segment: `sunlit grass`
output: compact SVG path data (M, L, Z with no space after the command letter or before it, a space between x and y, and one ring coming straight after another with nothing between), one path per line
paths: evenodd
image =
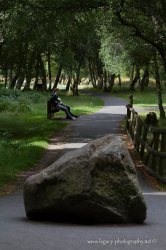
M103 107L103 103L104 104L102 100L93 96L80 95L78 96L64 96L62 97L63 101L65 104L70 106L73 113L77 114L85 114L97 111L98 110Z
M32 142L28 140L18 140L16 141L12 140L8 143L1 143L0 150L1 159L0 164L0 183L1 185L13 179L16 174L20 171L26 170L28 168L33 166L41 156L43 151L43 149L47 147L47 144L45 140L41 141L39 141L39 139L34 140L36 139L33 138L34 141Z
M132 95L133 95L134 106L135 105L136 105L144 107L149 106L157 106L157 92L155 86L153 86L149 88L145 89L142 93L140 90L135 90L137 91L132 92L129 90L129 86L127 85L126 85L122 87L117 86L114 88L112 93L110 94L112 95L123 98L129 101L129 96ZM162 95L163 101L163 105L166 105L166 90L163 86Z

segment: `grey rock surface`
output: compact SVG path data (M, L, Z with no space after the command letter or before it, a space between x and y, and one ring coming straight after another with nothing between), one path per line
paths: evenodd
M146 206L137 183L136 174L132 161L126 147L118 135L107 135L92 142L79 149L71 151L65 154L49 167L39 173L29 177L24 186L24 200L26 215L33 219L41 219L58 220L89 223L108 223L143 222L146 217Z

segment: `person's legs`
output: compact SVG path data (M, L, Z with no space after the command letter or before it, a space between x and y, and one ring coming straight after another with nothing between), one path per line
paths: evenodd
M68 109L68 111L72 117L76 118L80 117L78 115L74 115L71 111L70 106L64 105L66 104L60 104L62 105Z
M69 119L73 120L74 118L71 114L67 107L67 106L60 104L56 105L58 106L58 108L66 113L66 118Z

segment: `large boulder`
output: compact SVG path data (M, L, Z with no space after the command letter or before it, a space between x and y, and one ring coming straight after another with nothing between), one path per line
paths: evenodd
M109 135L91 142L83 147L65 154L50 166L39 173L29 177L24 186L24 202L27 217L34 219L69 220L74 222L95 223L117 223L136 222L140 223L144 221L146 217L146 206L139 188L136 177L136 172L128 151L125 145L119 137L115 135Z

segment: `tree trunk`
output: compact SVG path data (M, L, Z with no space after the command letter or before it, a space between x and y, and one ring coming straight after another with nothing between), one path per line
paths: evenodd
M44 68L44 64L43 63L42 77L42 90L45 90L46 92L47 88L47 80L46 73Z
M37 61L35 67L35 71L36 75L35 76L35 80L34 84L33 89L37 89L39 77L39 61L37 57Z
M51 83L52 85L52 78L51 65L51 61L50 50L48 50L48 56L47 54L48 60L48 73L49 83L49 87L48 88L50 92L52 88Z
M113 88L115 80L115 74L111 74L109 81L109 92L111 92Z
M104 75L103 77L104 74L103 69L103 65L100 59L98 57L96 61L97 73L97 77L98 81L97 86L100 90L101 89L103 88L104 80Z
M59 66L59 67L55 81L53 88L56 88L59 82L61 74L63 67L61 63Z
M130 90L133 91L135 90L135 85L140 78L140 70L138 66L136 66L136 70L134 78L131 83L130 86Z
M30 86L31 80L32 79L30 75L27 74L26 76L26 80L24 88L24 91L26 91L30 90Z
M25 77L24 73L21 73L18 78L17 80L16 89L19 89L20 90L23 84L24 80L24 75Z
M13 69L10 69L9 72L9 79L8 88L11 84L13 79Z
M71 82L71 76L69 74L67 83L66 88L67 93L68 92L70 88Z
M14 89L16 85L16 81L17 81L19 74L18 76L18 72L16 72L16 73L12 79L9 86L9 89Z
M109 87L107 85L107 72L108 71L104 70L103 79L103 88L104 92L109 92Z
M89 63L89 69L91 81L94 88L96 88L96 78L95 73L90 62Z
M98 76L98 80L97 87L100 89L102 89L104 84L104 80L102 75L100 76Z
M148 87L149 81L149 65L147 66L145 66L144 73L140 83L140 90L143 91L145 87Z
M80 61L77 69L76 72L76 78L74 80L73 88L72 89L73 95L74 95L78 96L79 92L78 94L78 87L80 80L80 75L81 63Z
M46 73L43 60L42 59L41 55L38 56L40 68L42 81L42 90L47 90L47 82Z
M136 66L132 65L130 78L130 82L132 82L134 78L134 75L135 67Z
M163 61L163 64L165 72L166 74L166 52L164 50L162 45L162 48L159 48L158 51Z
M25 91L30 90L30 85L32 77L32 74L34 66L34 62L36 57L36 52L34 48L28 55L26 61L25 72L26 80L24 88Z
M26 74L25 80L26 78L24 89L24 91L26 91L30 90L30 85L32 77L31 76L31 72L27 69L26 68L26 72L25 76Z
M120 88L122 85L121 76L122 75L118 74L118 82L119 80L118 84Z
M156 82L157 94L158 104L160 115L160 119L164 119L166 118L164 108L163 109L162 95L161 84L160 80L159 67L157 59L157 54L155 57L155 76Z
M5 89L7 87L8 77L8 69L5 69Z

